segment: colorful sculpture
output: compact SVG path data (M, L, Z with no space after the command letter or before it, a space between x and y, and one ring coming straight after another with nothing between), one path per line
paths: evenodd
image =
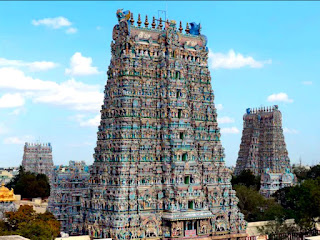
M277 105L270 107L264 107L257 109L246 109L246 113L243 118L244 122L241 142L235 172L236 175L240 174L243 170L249 170L256 175L261 175L261 194L267 197L269 197L277 190L283 187L293 185L296 180L295 176L291 172L291 168L282 128L282 116Z
M205 36L200 34L182 33L182 29L176 29L176 22L168 20L162 30L162 20L157 20L158 26L151 24L152 28L148 28L148 17L145 21L145 27L141 27L140 14L138 20L138 27L134 26L133 14L129 22L126 18L118 17L119 23L113 28L113 40L111 44L112 57L107 74L108 80L104 90L105 96L101 111L101 119L94 156L94 161L90 175L89 191L83 202L83 212L86 217L86 226L91 236L96 238L129 239L143 239L204 238L213 236L217 239L236 238L245 238L246 223L237 206L238 200L230 182L232 173L224 165L224 151L220 141L220 130L217 123L217 116L208 65L208 53ZM117 15L122 16L122 10L118 10Z

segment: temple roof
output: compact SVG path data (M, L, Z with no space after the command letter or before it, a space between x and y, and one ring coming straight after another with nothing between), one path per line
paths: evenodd
M15 197L14 194L13 189L9 190L9 189L5 187L4 183L2 183L2 186L0 188L0 202L10 202L15 201Z

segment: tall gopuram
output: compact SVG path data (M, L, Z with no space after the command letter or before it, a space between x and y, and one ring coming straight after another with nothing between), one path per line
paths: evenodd
M26 142L24 146L24 152L23 156L22 165L24 167L25 171L28 171L40 174L45 174L47 175L49 179L51 179L53 171L52 149L52 147L50 143L28 143Z
M260 191L264 196L269 197L276 191L282 187L291 186L295 183L296 179L295 175L291 173L291 168L282 127L282 115L277 105L270 107L263 107L256 109L252 109L248 108L243 118L244 122L241 142L235 172L236 175L240 174L243 170L249 170L256 175L261 175L261 187Z
M165 21L145 18L143 27L140 15L135 26L132 12L117 10L118 24L114 26L111 47L112 52L110 65L107 73L108 79L104 92L105 96L101 111L101 119L89 186L89 193L83 205L88 215L86 223L90 235L97 238L130 239L224 239L245 238L246 223L237 206L238 200L230 182L231 174L224 164L224 151L220 141L220 130L217 124L217 116L208 65L207 38L200 33L200 25L193 23L187 26L184 34L181 22L177 27L176 21Z

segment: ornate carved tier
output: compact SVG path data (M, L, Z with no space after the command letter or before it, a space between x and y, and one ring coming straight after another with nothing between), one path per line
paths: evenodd
M291 173L290 159L289 159L282 127L282 115L277 105L270 107L263 107L256 109L252 109L248 108L243 118L244 122L241 142L235 172L236 175L240 174L243 170L249 170L256 175L261 175L261 192L264 196L269 197L277 190L284 187L293 185L296 181L295 175Z
M200 33L200 25L194 23L190 24L191 28L184 34L181 28L177 29L176 21L166 21L163 29L162 20L153 19L151 27L145 22L145 27L141 27L141 19L139 14L138 26L134 26L133 15L128 11L118 10L117 15L119 23L113 28L113 40L111 44L112 57L107 74L108 80L105 89L105 97L101 112L101 117L94 157L94 162L90 179L90 193L86 200L87 223L90 235L99 238L110 237L114 239L153 239L231 237L241 237L245 236L246 223L237 207L237 199L230 183L231 175L224 163L224 151L220 141L220 130L217 124L217 116L208 65L207 38Z

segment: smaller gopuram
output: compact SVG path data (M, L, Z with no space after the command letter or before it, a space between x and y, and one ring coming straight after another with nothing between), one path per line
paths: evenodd
M81 235L83 230L83 219L81 215L81 202L84 195L88 189L89 172L89 168L84 161L69 161L69 165L65 166L61 165L59 166L55 166L52 178L51 185L51 193L49 198L48 209L50 212L54 214L61 224L61 231L70 235Z
M52 175L53 170L52 149L52 147L50 143L27 143L26 141L24 148L24 153L23 157L22 166L24 167L25 171L28 171L40 174L46 174L50 180Z
M289 159L284 137L282 125L282 115L278 108L278 104L271 107L263 107L256 109L252 109L248 108L243 118L243 129L241 143L234 175L239 175L244 170L249 170L256 175L261 175L261 187L260 191L262 195L269 197L280 188L293 185L295 183L296 179L295 175L291 173L290 159Z
M4 183L2 183L2 185L0 188L0 220L2 220L3 219L6 212L12 211L16 211L16 205L14 204L15 198L15 196L12 188L10 191L9 189L5 187Z

